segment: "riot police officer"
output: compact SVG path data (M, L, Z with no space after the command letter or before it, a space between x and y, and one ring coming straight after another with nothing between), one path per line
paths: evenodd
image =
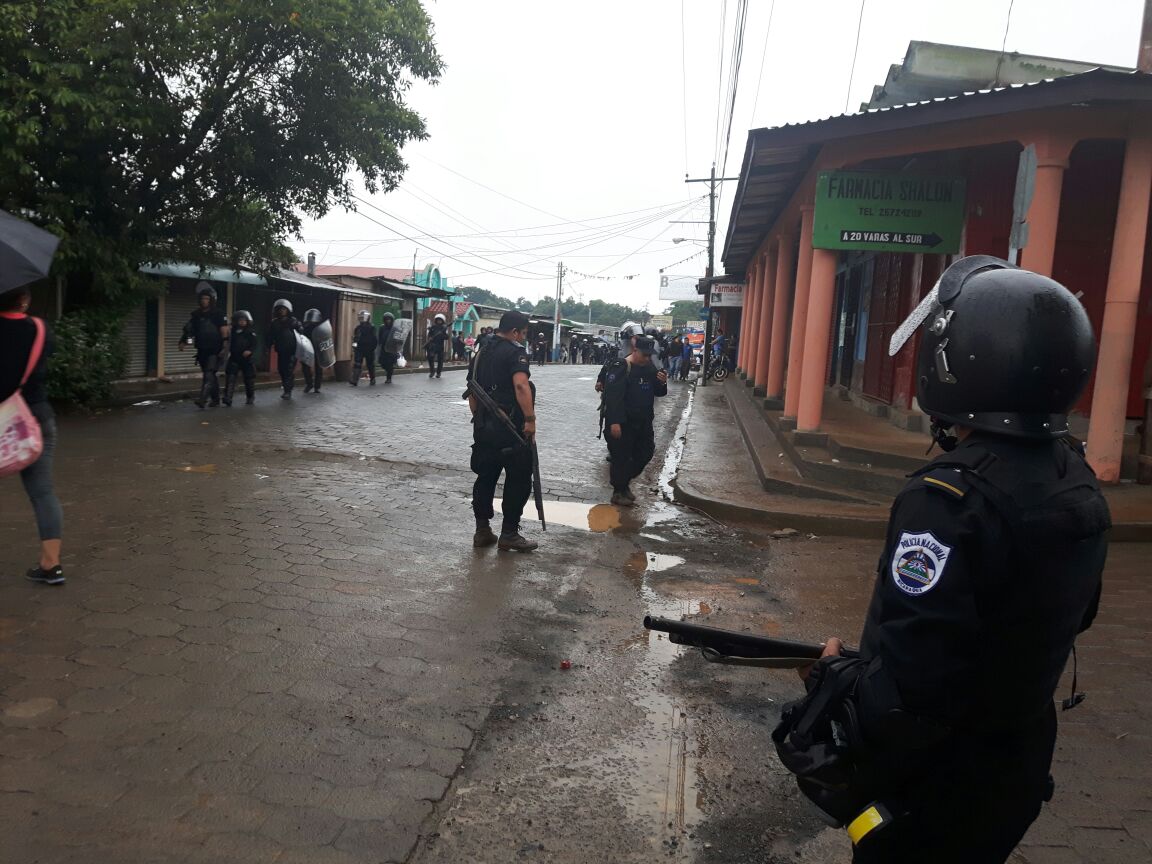
M300 324L292 314L293 308L291 302L282 298L273 302L273 319L269 327L266 343L274 348L277 354L277 370L281 379L283 391L280 398L290 401L294 387L297 347L297 334L300 330Z
M382 323L378 331L377 338L379 349L379 363L385 374L385 384L391 384L399 353L394 344L393 332L395 319L391 312L385 312L382 318Z
M630 488L631 481L640 474L651 460L655 452L653 421L655 398L667 395L667 373L652 362L652 356L657 349L653 339L647 336L635 336L632 340L632 352L625 358L612 360L604 367L603 400L603 419L607 433L607 443L611 458L610 476L613 489L611 504L631 506L636 503Z
M361 375L362 366L366 362L371 386L376 385L375 361L377 345L377 332L375 327L371 322L371 313L367 310L361 310L358 314L359 323L353 334L354 364L352 375L349 383L353 386L358 386Z
M470 468L477 475L473 491L473 507L476 524L473 546L480 548L497 544L500 550L527 552L536 549L538 544L523 537L519 531L521 515L531 493L533 464L531 450L521 446L501 422L489 414L470 392L467 396L473 416L474 438ZM521 312L509 311L501 317L497 331L489 344L475 356L468 373L468 382L474 381L486 390L518 429L522 438L528 440L535 436L536 423L529 357L521 342L526 336L529 318ZM502 509L503 521L499 538L491 530L490 521L494 516L494 498L496 486L503 471L504 477Z
M305 382L305 394L312 392L317 394L321 393L321 387L323 374L319 359L319 348L312 334L325 318L319 309L311 308L304 313L302 332L305 337L312 341L314 364L309 364L302 360L301 366Z
M208 281L200 281L196 287L198 305L184 327L178 349L182 351L189 345L194 345L196 352L196 363L202 369L202 380L199 394L193 403L202 410L208 402L212 408L220 404L220 394L218 374L226 352L228 341L228 320L217 304L218 295L215 289Z
M246 395L246 405L254 405L255 365L255 355L258 347L256 336L252 329L253 318L247 310L239 310L233 314L228 361L226 366L224 404L231 407L238 377L242 376Z
M801 790L849 829L856 864L919 862L938 864L996 864L1006 860L1053 791L1049 773L1056 736L1055 690L1077 634L1091 625L1099 601L1110 516L1094 475L1069 433L1067 416L1091 375L1095 349L1091 325L1081 303L1061 284L986 255L956 261L893 340L893 355L924 319L917 371L919 405L932 419L933 436L946 452L914 474L894 503L857 660L841 657L839 639L829 639L824 657L807 676L808 697L788 707L773 737L785 765L797 773ZM1081 697L1074 693L1063 705L1072 708Z
M429 368L429 377L440 378L443 370L445 345L451 339L444 314L435 314L432 326L428 327L427 339L425 345L426 356Z

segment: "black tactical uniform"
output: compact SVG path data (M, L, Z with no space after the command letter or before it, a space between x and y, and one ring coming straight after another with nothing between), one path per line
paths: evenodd
M1054 692L1077 634L1091 625L1099 601L1110 517L1099 487L1078 446L1067 440L1067 414L1090 375L1094 346L1086 312L1067 290L1051 280L982 255L960 260L944 274L920 349L917 396L946 452L914 475L894 503L858 659L828 658L817 664L808 680L809 697L789 707L774 735L781 758L798 775L802 790L850 830L857 864L997 864L1006 860L1051 793L1050 769L1056 733ZM971 431L960 442L944 433L954 425ZM828 754L843 758L844 770L831 770Z
M425 348L429 370L429 377L441 377L443 369L445 344L450 338L446 325L440 321L429 327Z
M603 417L606 439L611 459L610 477L614 492L613 503L626 504L635 503L630 488L631 481L640 474L651 460L655 452L653 421L655 398L667 395L667 383L657 378L661 370L650 361L644 364L629 363L627 359L616 359L608 363L603 370ZM635 352L650 355L655 348L651 339L637 336ZM619 424L622 433L618 439L611 434L611 426Z
M226 380L224 400L225 406L231 406L238 377L242 376L246 395L246 404L254 404L255 359L258 348L258 341L256 335L252 330L252 319L249 313L241 310L233 315L233 325L230 336L230 345L228 361L226 367ZM245 326L238 326L242 320L247 322Z
M220 392L218 374L221 368L226 341L223 332L229 323L226 316L216 305L217 293L208 282L200 282L197 287L197 297L208 296L212 302L206 307L199 307L192 312L190 319L184 326L181 339L186 345L190 340L196 351L196 363L202 369L202 381L199 395L194 404L202 408L208 401L213 407L220 403Z
M383 318L383 322L378 331L379 359L380 365L386 376L385 383L391 383L398 357L398 354L389 350L394 323L394 318L390 313L386 313Z
M369 319L358 324L353 334L354 360L354 365L350 383L354 386L358 386L363 364L366 362L371 386L376 384L375 360L377 347L377 338L376 329Z
M277 354L277 370L281 378L283 390L282 398L290 399L294 388L297 346L297 334L300 330L300 323L291 315L292 309L291 304L285 300L278 300L274 306L274 315L277 308L285 308L288 314L282 317L274 317L267 333L266 344L274 348Z
M301 361L301 367L305 383L304 393L314 392L320 394L323 377L323 371L320 365L318 346L312 336L313 332L323 321L322 313L316 309L310 309L305 312L302 334L312 343L313 350L314 364Z
M498 419L479 406L474 416L471 470L477 475L473 490L473 508L479 533L487 529L488 521L494 517L494 499L496 487L502 471L504 475L501 540L518 536L521 516L531 493L533 465L531 451L520 445ZM518 374L531 375L528 353L518 344L498 335L491 339L489 345L476 355L468 374L468 381L475 380L504 411L523 435L525 419L516 398L513 377Z

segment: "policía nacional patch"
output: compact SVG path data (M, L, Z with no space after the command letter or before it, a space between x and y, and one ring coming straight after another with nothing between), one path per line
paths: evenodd
M891 565L892 576L895 584L904 593L915 596L928 592L940 581L953 548L939 542L931 532L915 533L903 532L895 547Z

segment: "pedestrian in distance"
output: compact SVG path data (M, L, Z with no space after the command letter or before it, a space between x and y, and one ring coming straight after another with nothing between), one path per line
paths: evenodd
M377 329L371 321L371 313L367 310L361 310L358 314L358 324L354 331L352 344L354 355L354 364L352 374L349 382L351 386L358 386L364 364L366 364L371 387L376 385L375 361L378 344ZM391 376L389 372L389 381Z
M323 377L323 371L319 361L319 347L313 337L313 333L325 318L318 308L310 308L304 314L302 334L312 342L313 348L314 365L301 360L301 367L305 382L304 394L312 393L320 394Z
M466 395L473 417L473 442L470 466L476 477L473 490L473 507L476 525L473 544L477 549L494 545L505 551L530 552L539 546L520 535L520 520L532 490L533 461L531 448L522 446L497 417L493 417L469 391ZM527 337L528 317L521 312L509 311L502 316L494 338L474 359L467 378L483 388L513 423L524 441L531 441L536 435L535 391L530 381L529 356L520 343ZM503 472L504 478L501 531L498 538L489 524L494 515L494 499L496 487Z
M446 345L451 338L446 324L446 320L444 314L435 314L433 323L428 329L425 349L429 370L429 377L440 378L443 370L444 356Z
M193 403L202 410L207 404L214 408L220 404L220 391L218 374L223 367L227 351L229 330L227 317L217 305L217 291L208 281L200 281L196 287L198 306L192 313L189 320L184 326L178 348L182 352L189 346L194 346L196 353L195 363L201 368L202 378L199 394Z
M378 331L377 338L379 349L379 359L381 368L385 375L385 384L391 384L398 357L398 354L392 351L392 336L395 319L391 312L385 312L382 318L382 323Z
M454 361L465 361L467 358L467 346L464 339L460 333L455 333L452 338L453 357Z
M39 428L41 449L38 457L19 471L23 486L34 511L40 542L39 561L25 573L29 580L46 585L63 585L65 580L61 559L63 512L53 485L53 470L57 436L56 420L47 394L47 360L55 351L55 339L48 323L27 314L31 301L30 291L22 286L0 292L0 406L11 402L15 408L20 396ZM6 448L15 448L15 442L0 439L0 454L13 455ZM22 461L32 458L33 450Z
M537 365L542 366L546 364L548 349L547 340L543 331L539 331L536 336L534 350L534 357Z
M282 383L281 399L290 401L294 389L297 345L297 335L300 331L300 324L292 315L292 304L287 299L277 299L273 305L273 318L269 326L266 343L275 349L277 356L277 370Z
M636 501L630 487L631 481L641 474L655 453L653 421L655 398L667 395L667 372L655 366L651 357L657 350L653 338L646 336L635 336L632 351L627 357L610 362L606 368L603 394L604 420L611 459L610 476L613 489L611 504L631 507Z
M681 381L685 381L688 379L692 366L694 355L692 344L685 338L683 344L680 368L679 371Z
M238 378L242 377L246 396L245 405L254 405L255 385L255 358L258 347L256 335L252 328L253 318L247 310L239 310L232 315L228 359L225 369L225 389L223 400L224 406L231 407Z
M988 256L973 256L955 262L892 339L893 355L920 328L916 397L932 421L933 439L945 452L913 474L893 505L857 659L842 656L840 639L828 639L822 660L803 672L809 696L786 707L773 737L785 766L797 773L800 789L836 821L848 827L856 864L1002 864L1054 793L1051 768L1058 724L1053 697L1077 635L1091 625L1099 605L1110 513L1080 445L1069 437L1068 416L1092 374L1095 346L1091 323L1081 303L1062 284ZM1067 710L1079 703L1074 665Z
M670 380L678 380L681 366L683 362L683 350L684 344L682 338L679 333L676 333L668 344L668 368Z

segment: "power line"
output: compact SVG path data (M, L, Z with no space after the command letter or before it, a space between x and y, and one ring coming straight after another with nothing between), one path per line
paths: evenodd
M849 111L849 108L855 68L857 60L862 30L862 23L864 15L866 0L861 0L855 44L853 56L848 83L844 112L846 115Z
M716 118L714 140L713 162L717 161L719 155L721 120L721 113L723 101L721 96L724 77L724 37L726 29L726 17L728 0L721 0L721 14L718 47L719 58L718 67L717 96Z
M738 90L743 51L745 29L746 27L749 0L741 0L737 13L737 20L734 38L734 48L731 60L730 87L730 100L727 112L727 123L721 172L722 176L726 173L726 169Z
M1007 39L1009 34L1013 9L1014 5L1014 0L1009 0L1008 10L1005 28L1002 41L1002 45L1000 55L998 59L994 83L994 86L1000 86L1000 75L1005 57Z
M751 125L755 128L755 121L763 75L774 14L775 0L772 0L770 8L767 27L765 33L764 44L762 52L762 56L757 85L753 102L753 112Z
M687 176L689 163L688 150L687 92L686 75L686 43L685 10L685 0L681 0L681 33L682 55L682 112L685 167L685 176Z

